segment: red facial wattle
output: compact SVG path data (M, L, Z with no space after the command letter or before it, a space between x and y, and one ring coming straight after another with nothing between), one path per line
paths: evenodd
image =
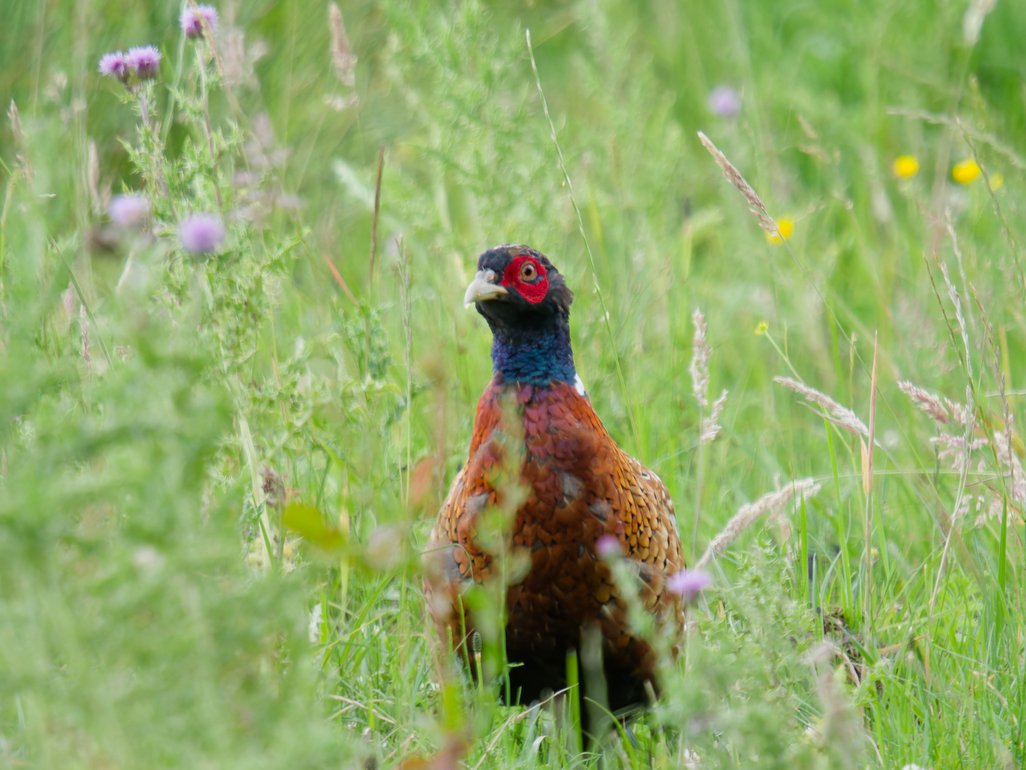
M522 255L513 259L505 269L501 285L507 288L515 288L522 298L531 304L537 304L544 300L547 294L549 284L544 266L533 257L526 255ZM523 273L526 263L534 267L535 277L530 280L524 280Z

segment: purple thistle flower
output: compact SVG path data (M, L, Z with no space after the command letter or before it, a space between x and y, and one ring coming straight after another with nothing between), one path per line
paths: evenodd
M158 74L162 54L153 46L132 47L127 53L126 62L129 69L138 77L143 80L152 78Z
M708 573L700 570L683 570L670 578L667 584L668 591L683 597L687 603L693 602L701 592L711 585L712 579Z
M741 99L736 90L726 85L721 85L711 91L708 96L707 103L709 110L716 115L725 118L731 118L735 116L740 112L742 104Z
M600 557L607 558L622 555L622 548L617 538L612 535L603 535L595 542L595 551Z
M122 229L133 229L144 224L149 216L151 207L148 199L140 195L129 194L116 196L110 201L107 210L111 220L116 226Z
M189 38L201 37L203 33L203 20L213 30L217 29L219 20L217 11L213 6L205 4L183 10L180 17L180 26Z
M129 77L129 67L124 53L120 51L106 53L100 58L99 65L99 71L102 75L113 77L123 83Z
M211 214L195 214L184 220L180 225L178 231L179 240L184 248L191 253L205 253L215 251L225 239L225 229L219 218Z

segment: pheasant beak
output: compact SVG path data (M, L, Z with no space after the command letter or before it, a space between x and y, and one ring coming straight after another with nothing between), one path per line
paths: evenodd
M493 270L482 270L477 273L474 279L467 288L464 299L465 309L478 302L492 300L508 294L506 288L495 283L497 276Z

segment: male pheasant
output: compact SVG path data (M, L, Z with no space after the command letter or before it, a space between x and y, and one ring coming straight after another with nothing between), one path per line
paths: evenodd
M443 645L453 644L465 657L474 626L473 615L457 597L470 585L497 579L494 547L478 541L479 518L488 506L502 505L501 469L511 456L521 463L519 481L527 496L516 511L509 542L528 567L513 577L507 591L505 646L510 669L511 695L524 704L566 686L566 652L581 645L582 628L591 625L600 629L609 709L614 710L646 701L646 682L655 688L655 655L648 643L629 632L625 602L597 548L617 545L641 574L641 601L651 613L680 627L682 605L667 589L667 578L685 568L671 497L658 477L616 446L594 411L573 363L568 315L573 296L562 276L543 253L523 245L503 245L484 252L478 260L478 272L465 293L465 306L474 305L491 327L494 375L478 404L468 459L454 480L434 526L427 552L425 595ZM513 405L522 423L523 454L510 451L502 414Z

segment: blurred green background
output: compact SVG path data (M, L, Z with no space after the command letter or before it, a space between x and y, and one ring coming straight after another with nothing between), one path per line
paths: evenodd
M179 32L180 3L115 0L6 0L0 32L0 101L18 112L0 124L0 704L0 761L9 766L384 766L448 746L471 767L575 766L536 717L517 720L462 682L451 695L427 639L417 555L469 441L475 402L490 375L488 328L461 304L478 253L497 242L526 242L549 255L576 294L572 321L575 358L597 411L616 440L662 476L675 500L687 554L699 554L739 507L797 478L814 477L824 485L803 512L745 534L716 568L717 591L697 617L696 643L662 712L605 759L612 766L685 766L689 740L708 766L1023 766L1023 504L993 434L1022 424L1026 352L1021 214L1026 150L1026 4L974 0L550 2L339 2L354 61L352 86L333 63L328 4L306 0L222 2L208 109L218 156L209 164L196 61L202 49ZM860 442L832 428L771 379L796 374L869 422L873 338L880 344L871 539L866 544ZM895 386L902 378L963 404L971 380L983 447L964 474L929 436L961 429L932 425ZM102 53L150 43L164 54L153 103L160 151L140 157L139 115L121 85L96 71ZM706 313L712 349L710 397L729 389L721 437L698 452L699 415L688 374L696 308ZM156 190L146 163L161 165L173 190L138 241L115 232L105 211L112 194ZM755 188L774 218L794 225L788 246L769 240L696 137L703 130ZM174 233L185 211L215 210L215 188L230 230L224 250L207 261L183 253ZM530 65L527 31L596 267L594 277ZM807 653L825 637L839 646L831 665L809 666ZM316 508L316 523L284 528L289 503ZM375 181L384 147L375 261L371 262ZM951 173L967 159L988 173L963 185ZM951 292L958 292L969 350L964 347ZM592 281L610 309L611 346ZM915 157L916 173L896 173L898 156ZM346 544L327 553L308 542L333 538Z

